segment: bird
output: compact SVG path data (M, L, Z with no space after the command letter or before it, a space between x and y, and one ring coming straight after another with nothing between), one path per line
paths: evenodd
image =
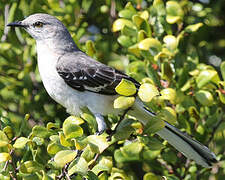
M10 23L6 26L22 28L36 40L37 62L40 75L45 89L52 99L66 108L67 112L73 115L79 116L82 112L82 108L86 107L94 114L98 127L98 131L102 132L106 129L106 125L104 121L104 115L111 114L119 115L122 111L113 107L113 102L119 96L115 90L115 89L122 79L125 79L133 82L137 89L140 87L140 83L126 74L102 63L95 60L80 50L73 40L69 32L62 22L52 15L41 13L37 13L29 16L23 20ZM169 123L165 121L165 127L157 132L156 133L188 158L193 160L198 164L204 167L211 167L213 163L217 162L215 154L204 145L193 139L188 135ZM146 125L149 120L157 114L147 109L142 101L137 96L134 103L128 113L129 115L133 116L142 123Z

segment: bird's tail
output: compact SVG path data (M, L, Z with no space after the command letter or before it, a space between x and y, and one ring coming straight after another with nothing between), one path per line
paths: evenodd
M160 137L168 141L169 145L170 144L183 154L188 158L193 160L198 164L202 165L204 167L210 167L212 163L217 162L216 157L214 153L212 152L205 146L199 142L193 139L189 136L183 133L178 129L166 122L165 123L165 127L156 133L160 136ZM146 109L141 102L136 101L134 108L135 109L132 114L139 120L145 125L154 114Z

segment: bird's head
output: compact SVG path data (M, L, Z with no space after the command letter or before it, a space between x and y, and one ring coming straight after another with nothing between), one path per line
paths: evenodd
M68 32L64 25L56 18L53 16L47 14L37 13L39 14L34 14L29 16L23 20L21 21L13 22L8 24L7 26L16 27L21 27L25 29L35 40L43 40L55 38L53 39L59 38L63 38L59 36L61 36L67 34L68 34Z

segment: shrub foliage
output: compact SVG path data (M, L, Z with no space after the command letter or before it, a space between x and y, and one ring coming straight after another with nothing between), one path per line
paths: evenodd
M0 179L84 179L145 179L221 179L225 178L224 145L225 109L225 63L221 60L225 58L224 18L223 13L224 0L213 1L207 0L198 2L185 0L178 1L146 0L119 1L111 0L94 1L90 0L76 0L62 1L53 0L7 1L3 0L0 4L0 24L0 116ZM68 28L78 46L90 56L104 63L126 72L142 84L137 95L146 105L157 113L157 117L145 126L131 117L126 117L118 127L116 132L111 141L107 141L107 133L96 135L97 126L92 113L85 108L81 117L69 116L62 107L51 100L44 89L37 68L35 41L21 29L9 29L6 24L13 21L20 20L29 15L38 12L44 12L58 17ZM203 168L190 161L165 142L161 141L154 133L165 125L162 120L167 121L186 131L197 139L211 148L217 155L219 162L210 169ZM120 94L113 107L125 109L133 105L136 89L131 82L123 80L115 90ZM109 128L114 128L120 117L109 115L105 119Z

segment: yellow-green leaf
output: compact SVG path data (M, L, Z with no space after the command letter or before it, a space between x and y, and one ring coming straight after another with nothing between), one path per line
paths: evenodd
M6 135L3 131L0 130L0 147L3 147L7 145L9 141L8 140L8 139Z
M34 173L36 173L42 170L43 169L42 165L41 165L35 161L27 161L23 163L20 167L20 171L23 173L29 174Z
M170 102L174 104L175 103L176 95L176 91L174 89L170 88L165 88L167 89L164 89L160 92L161 96L160 98L165 100L169 100Z
M66 140L66 139L65 135L61 132L59 132L59 138L61 145L66 147L70 147L74 145L71 141L72 140Z
M88 143L93 151L93 152L98 153L102 153L109 145L109 144L106 139L106 137L95 135L91 135L87 137L88 141Z
M3 131L7 136L10 140L11 139L13 138L13 131L11 127L10 126L6 126L3 130Z
M198 24L188 25L185 29L185 31L188 32L194 32L198 30L199 28L203 26L203 23L196 23Z
M11 159L11 157L9 153L7 153L3 152L5 153L0 153L0 163L7 161Z
M117 85L115 89L118 94L126 96L130 96L135 94L136 92L136 88L133 82L130 81L126 79L122 79L120 83Z
M138 95L143 102L150 102L152 99L154 97L160 94L159 93L159 92L156 86L153 85L148 83L145 83L141 85L138 92Z
M177 122L177 118L176 111L170 107L164 107L161 111L159 116L163 118L162 119L172 124L175 124Z
M147 38L143 40L140 42L139 41L138 47L139 49L144 50L148 50L152 48L153 48L159 52L161 51L162 47L161 43L157 39L151 38Z
M112 31L115 32L116 32L121 30L125 27L123 26L134 27L134 24L130 21L126 19L120 18L116 20L113 24Z
M74 160L75 156L76 158L77 153L76 151L70 150L63 150L61 151L60 151L55 155L54 160L58 166L62 167L65 166L65 165L73 160Z
M167 48L171 51L172 51L176 50L178 43L176 37L172 35L168 35L164 37L163 40L166 45Z
M83 123L84 122L81 118L73 116L68 117L64 122L63 125L63 133L65 134L66 140L69 139L79 137L83 135L83 130L79 125Z
M179 21L183 19L184 12L183 11L180 5L177 1L167 1L166 6L166 10L167 14L166 19L169 24L173 24L178 22Z
M218 84L220 80L218 74L215 70L206 69L206 70L201 71L197 78L196 77L196 81L198 88L200 88L207 84L209 81L210 83L210 81L215 83Z
M135 98L133 97L129 97L122 96L118 97L118 98L114 100L114 108L117 109L127 109L133 105L135 101Z
M214 101L214 99L212 95L209 91L203 90L198 91L195 95L196 99L199 103L200 103L205 106L209 106L213 105Z
M63 146L56 142L51 142L53 143L48 144L47 148L47 152L50 154L55 154L60 151L65 149Z
M15 148L21 149L24 148L26 144L30 141L32 141L30 139L23 137L21 137L17 139L13 146Z

